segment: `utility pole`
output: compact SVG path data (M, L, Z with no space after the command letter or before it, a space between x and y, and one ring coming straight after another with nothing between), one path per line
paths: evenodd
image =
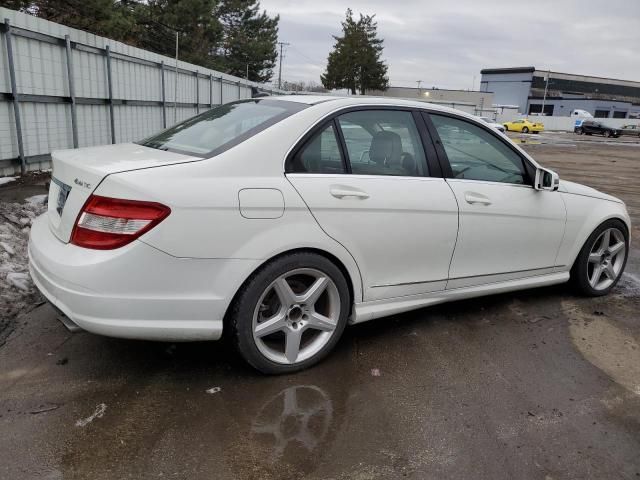
M418 91L418 95L421 96L421 86L422 80L418 80L417 82L416 80Z
M174 124L178 123L177 122L177 104L178 82L178 59L179 37L179 33L176 29L175 33L176 37L176 45L175 68L175 77L174 100Z
M283 47L286 46L290 45L290 43L284 42L277 42L280 47L279 69L278 82L278 89L281 89L282 73L283 50Z
M550 74L550 70L548 70L545 86L545 88L543 98L541 111L541 115L544 116L544 111L546 100L549 82Z

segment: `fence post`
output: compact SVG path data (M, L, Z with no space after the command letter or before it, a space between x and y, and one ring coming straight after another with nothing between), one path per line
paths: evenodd
M239 79L238 84L238 100L242 99L241 98L241 82Z
M78 135L77 120L76 103L74 83L71 44L69 35L65 35L65 44L67 65L68 83L68 87L71 103L71 112L72 134L74 148L78 148Z
M196 114L199 114L199 104L200 106L199 99L199 80L198 73L197 69L194 73L196 84Z
M221 105L224 103L223 100L224 93L223 84L223 76L220 76L220 103Z
M209 95L210 93L209 107L212 108L213 106L213 76L210 72L209 77Z
M21 175L23 175L26 171L26 159L24 153L24 148L22 134L20 110L19 105L20 99L17 89L13 51L10 21L9 19L5 19L7 52L9 67L12 99L16 129Z
M113 101L112 74L110 48L108 44L105 48L106 60L107 68L108 90L108 99L110 119L111 135L111 140L112 144L116 143Z
M161 61L160 65L161 71L161 78L162 110L163 128L167 129L166 111L166 107L165 86L164 63L164 61Z

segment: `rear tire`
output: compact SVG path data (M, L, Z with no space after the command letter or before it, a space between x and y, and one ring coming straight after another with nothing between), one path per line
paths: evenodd
M605 133L605 137L610 138L614 135L613 134L612 131L608 130Z
M263 266L246 281L235 299L228 320L232 338L242 357L253 367L265 374L279 374L290 373L308 368L323 359L335 346L343 333L351 307L351 301L348 284L340 269L326 257L314 253L300 252L281 256Z
M522 129L522 133L526 134L530 132L529 131L528 127L523 127Z
M584 133L583 129L579 127L579 128L576 129L575 133L579 135L583 135Z
M505 123L503 126L505 131L509 131L509 129L507 125Z
M621 220L613 219L604 222L594 230L583 246L571 269L571 281L578 292L586 296L600 296L608 294L615 286L623 273L627 260L629 249L629 237L626 225Z

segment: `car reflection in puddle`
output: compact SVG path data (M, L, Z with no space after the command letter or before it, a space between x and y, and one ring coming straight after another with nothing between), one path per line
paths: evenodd
M252 433L263 445L271 450L271 458L274 463L282 458L288 449L298 449L302 447L310 452L316 449L323 441L327 435L333 420L333 405L328 395L319 387L312 385L298 385L284 389L267 401L261 408L252 423L251 429Z

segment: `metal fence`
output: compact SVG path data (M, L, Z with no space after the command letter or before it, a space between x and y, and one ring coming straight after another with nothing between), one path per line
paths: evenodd
M281 93L267 86L170 58L8 9L0 8L0 103L0 176L50 167L50 152L54 150L137 140L214 106L234 100L251 97L253 89L274 93Z

